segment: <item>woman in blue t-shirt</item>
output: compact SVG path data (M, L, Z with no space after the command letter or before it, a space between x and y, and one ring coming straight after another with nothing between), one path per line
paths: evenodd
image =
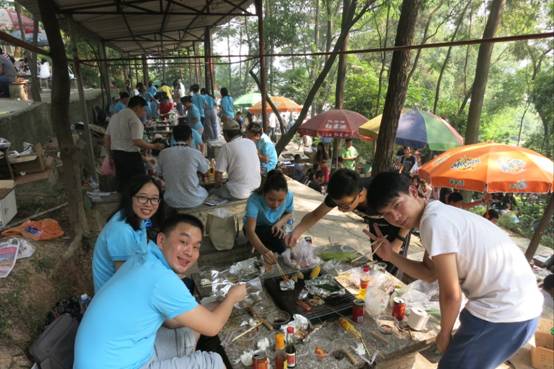
M285 235L284 228L288 220L292 218L293 204L293 194L289 192L286 180L283 174L277 170L272 170L267 175L260 188L253 192L248 199L246 209L246 214L244 220L244 227L245 233L250 243L263 257L265 262L269 264L276 264L277 258L275 252L281 254L287 249L283 239Z
M163 214L162 205L163 197L161 187L151 176L138 176L131 179L126 191L122 195L119 209L112 214L96 240L92 261L92 271L95 293L99 290L132 254L145 252L147 247L147 232L148 224L155 225L159 223L158 218Z

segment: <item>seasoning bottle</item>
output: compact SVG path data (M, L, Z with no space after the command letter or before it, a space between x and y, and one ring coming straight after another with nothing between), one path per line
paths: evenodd
M275 335L275 369L288 369L287 357L287 353L285 351L286 344L285 343L285 334L279 331Z
M294 344L294 327L290 326L288 327L287 328L287 336L286 340L287 340L286 348L287 364L287 368L295 368L296 366L296 350Z
M363 266L362 272L360 278L360 290L357 296L355 297L358 299L364 300L365 302L365 298L370 278L369 273L370 272L368 263Z

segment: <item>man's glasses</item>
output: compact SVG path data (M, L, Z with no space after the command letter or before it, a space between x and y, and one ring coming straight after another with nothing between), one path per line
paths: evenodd
M344 203L337 203L339 210L350 210L356 202L358 200L359 194L359 192L353 199L352 201L346 204Z
M155 206L159 205L160 201L160 198L157 197L151 198L144 196L139 195L134 197L140 205L147 205L145 204L149 203L154 206Z

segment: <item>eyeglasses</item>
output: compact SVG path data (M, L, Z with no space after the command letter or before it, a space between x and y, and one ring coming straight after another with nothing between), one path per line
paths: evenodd
M350 210L356 202L357 201L360 194L359 192L353 199L350 203L346 204L341 204L337 203L339 210Z
M147 205L145 204L149 203L154 206L155 206L159 205L160 201L160 198L156 197L152 198L147 198L149 197L138 195L140 196L134 196L138 203L142 205Z

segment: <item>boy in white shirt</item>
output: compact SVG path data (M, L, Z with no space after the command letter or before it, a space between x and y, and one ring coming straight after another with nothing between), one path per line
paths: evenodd
M378 174L372 181L368 190L367 205L391 224L404 229L419 228L423 245L426 251L422 262L413 261L393 252L390 244L377 227L374 233L367 232L369 237L381 246L376 252L381 258L392 263L409 276L431 282L438 279L440 295L441 319L441 329L436 340L437 348L444 353L437 369L493 369L508 359L524 344L530 339L536 329L537 319L541 315L543 298L537 286L534 274L523 254L505 232L481 216L435 201L429 201L419 197L417 189L411 186L407 177L394 172L386 172ZM453 327L461 307L461 294L462 290L469 300L460 314L461 325L452 337Z

